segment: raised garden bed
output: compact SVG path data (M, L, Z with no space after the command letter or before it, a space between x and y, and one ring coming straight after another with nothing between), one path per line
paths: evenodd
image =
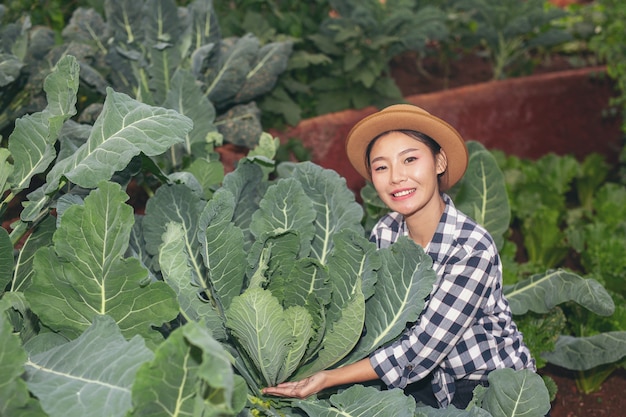
M498 149L518 157L536 158L549 152L560 154L572 154L580 158L592 152L604 154L610 162L615 163L621 146L620 118L613 116L607 116L609 99L614 93L611 81L605 76L603 66L571 69L499 81L490 81L423 94L407 96L406 101L420 106L449 122L458 129L465 139L479 141L489 149ZM334 169L346 178L349 188L358 193L364 182L346 161L344 138L353 125L365 116L376 111L373 106L360 110L349 110L325 115L302 121L298 126L282 131L271 131L284 142L290 138L298 138L311 152L313 161L325 167Z

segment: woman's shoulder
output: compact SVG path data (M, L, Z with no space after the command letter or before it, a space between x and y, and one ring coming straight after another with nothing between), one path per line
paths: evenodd
M476 250L492 250L497 251L495 243L493 238L487 229L470 216L452 206L449 214L454 220L456 233L455 240L460 244L466 247L470 247Z

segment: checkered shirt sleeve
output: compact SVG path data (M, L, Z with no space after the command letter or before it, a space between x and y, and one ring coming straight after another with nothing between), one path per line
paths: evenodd
M436 232L426 251L433 259L433 266L438 278L417 323L408 328L404 335L393 343L377 350L370 355L370 362L381 379L390 387L402 388L433 373L433 391L441 406L445 407L452 401L456 379L486 380L488 372L494 369L508 367L515 369L534 368L534 363L511 316L510 308L502 293L501 267L497 250L489 234L472 220L457 210L448 196L444 195L446 207ZM371 239L380 247L387 247L408 232L401 216L396 213L391 213L379 221L373 230Z

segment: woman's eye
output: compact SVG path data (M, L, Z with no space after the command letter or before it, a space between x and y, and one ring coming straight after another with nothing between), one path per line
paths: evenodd
M386 167L384 166L378 166L374 168L374 171L382 171L386 169Z
M413 162L417 160L417 157L410 156L412 157L408 157L405 159L405 163L409 163Z

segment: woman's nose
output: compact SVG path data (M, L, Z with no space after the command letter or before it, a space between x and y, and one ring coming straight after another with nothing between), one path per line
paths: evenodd
M392 168L391 172L391 176L390 178L392 183L399 183L404 182L407 178L406 174L404 169L400 168Z

